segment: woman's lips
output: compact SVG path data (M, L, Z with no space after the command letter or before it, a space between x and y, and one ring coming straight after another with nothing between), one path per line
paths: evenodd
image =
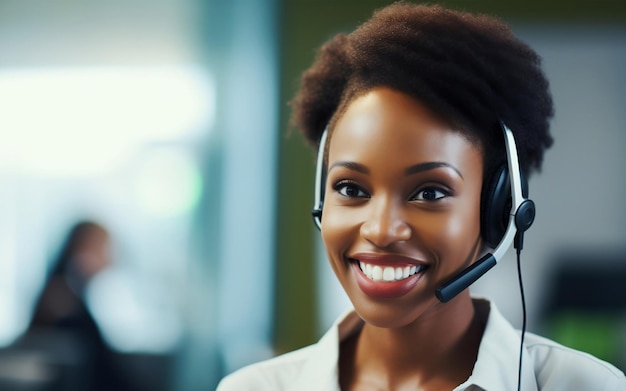
M400 297L408 293L417 283L427 268L426 264L407 257L388 255L363 254L354 256L351 260L352 269L356 276L357 283L362 291L369 296L376 298L393 298Z

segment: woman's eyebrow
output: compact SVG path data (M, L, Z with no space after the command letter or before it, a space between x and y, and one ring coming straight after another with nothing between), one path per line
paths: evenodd
M339 161L334 163L329 167L328 172L329 172L335 167L344 167L349 169L355 171L365 174L369 174L369 169L365 166L359 163L346 161Z
M443 162L425 162L408 167L405 171L405 175L410 175L434 169L443 167L445 168L449 168L456 172L458 176L462 179L464 179L463 176L457 168L447 163Z

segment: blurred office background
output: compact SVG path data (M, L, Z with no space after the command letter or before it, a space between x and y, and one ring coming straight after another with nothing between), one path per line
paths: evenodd
M314 342L349 304L330 271L310 217L314 154L287 124L288 104L302 71L311 63L317 47L334 33L351 30L387 1L219 0L94 1L0 0L0 345L0 389L45 390L47 384L73 373L67 369L75 364L67 352L50 349L50 345L21 343L52 263L69 228L84 218L99 222L110 231L113 264L96 277L85 292L85 301L117 359L117 364L137 390L208 390L224 375L246 364ZM626 5L619 2L450 1L449 6L499 15L542 55L555 100L554 147L546 156L543 172L531 179L531 195L538 205L538 217L528 235L522 256L530 329L575 347L592 352L626 369L626 255L626 175L626 130ZM477 294L490 296L514 325L522 324L514 256L510 254L472 289Z

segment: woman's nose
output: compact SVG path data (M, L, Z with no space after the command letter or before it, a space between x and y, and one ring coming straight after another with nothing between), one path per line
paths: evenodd
M382 248L387 247L396 242L405 241L411 239L411 228L406 219L406 213L401 207L390 201L383 201L376 203L371 203L371 211L366 221L363 222L360 229L361 236L376 246Z

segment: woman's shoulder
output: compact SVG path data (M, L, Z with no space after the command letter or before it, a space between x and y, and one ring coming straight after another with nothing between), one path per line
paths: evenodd
M284 389L286 385L291 384L298 375L302 367L309 357L314 346L312 345L263 361L244 367L224 377L218 386L216 391L275 390Z
M244 391L249 390L260 391L295 390L299 391L310 390L336 390L338 385L337 372L340 341L348 337L362 326L362 321L354 311L350 310L341 315L317 343L243 368L225 377L218 386L218 391Z
M525 346L533 362L538 383L541 389L555 382L561 387L566 383L572 387L563 389L622 390L626 390L626 378L623 372L611 364L587 353L570 348L551 340L528 332L525 338Z

